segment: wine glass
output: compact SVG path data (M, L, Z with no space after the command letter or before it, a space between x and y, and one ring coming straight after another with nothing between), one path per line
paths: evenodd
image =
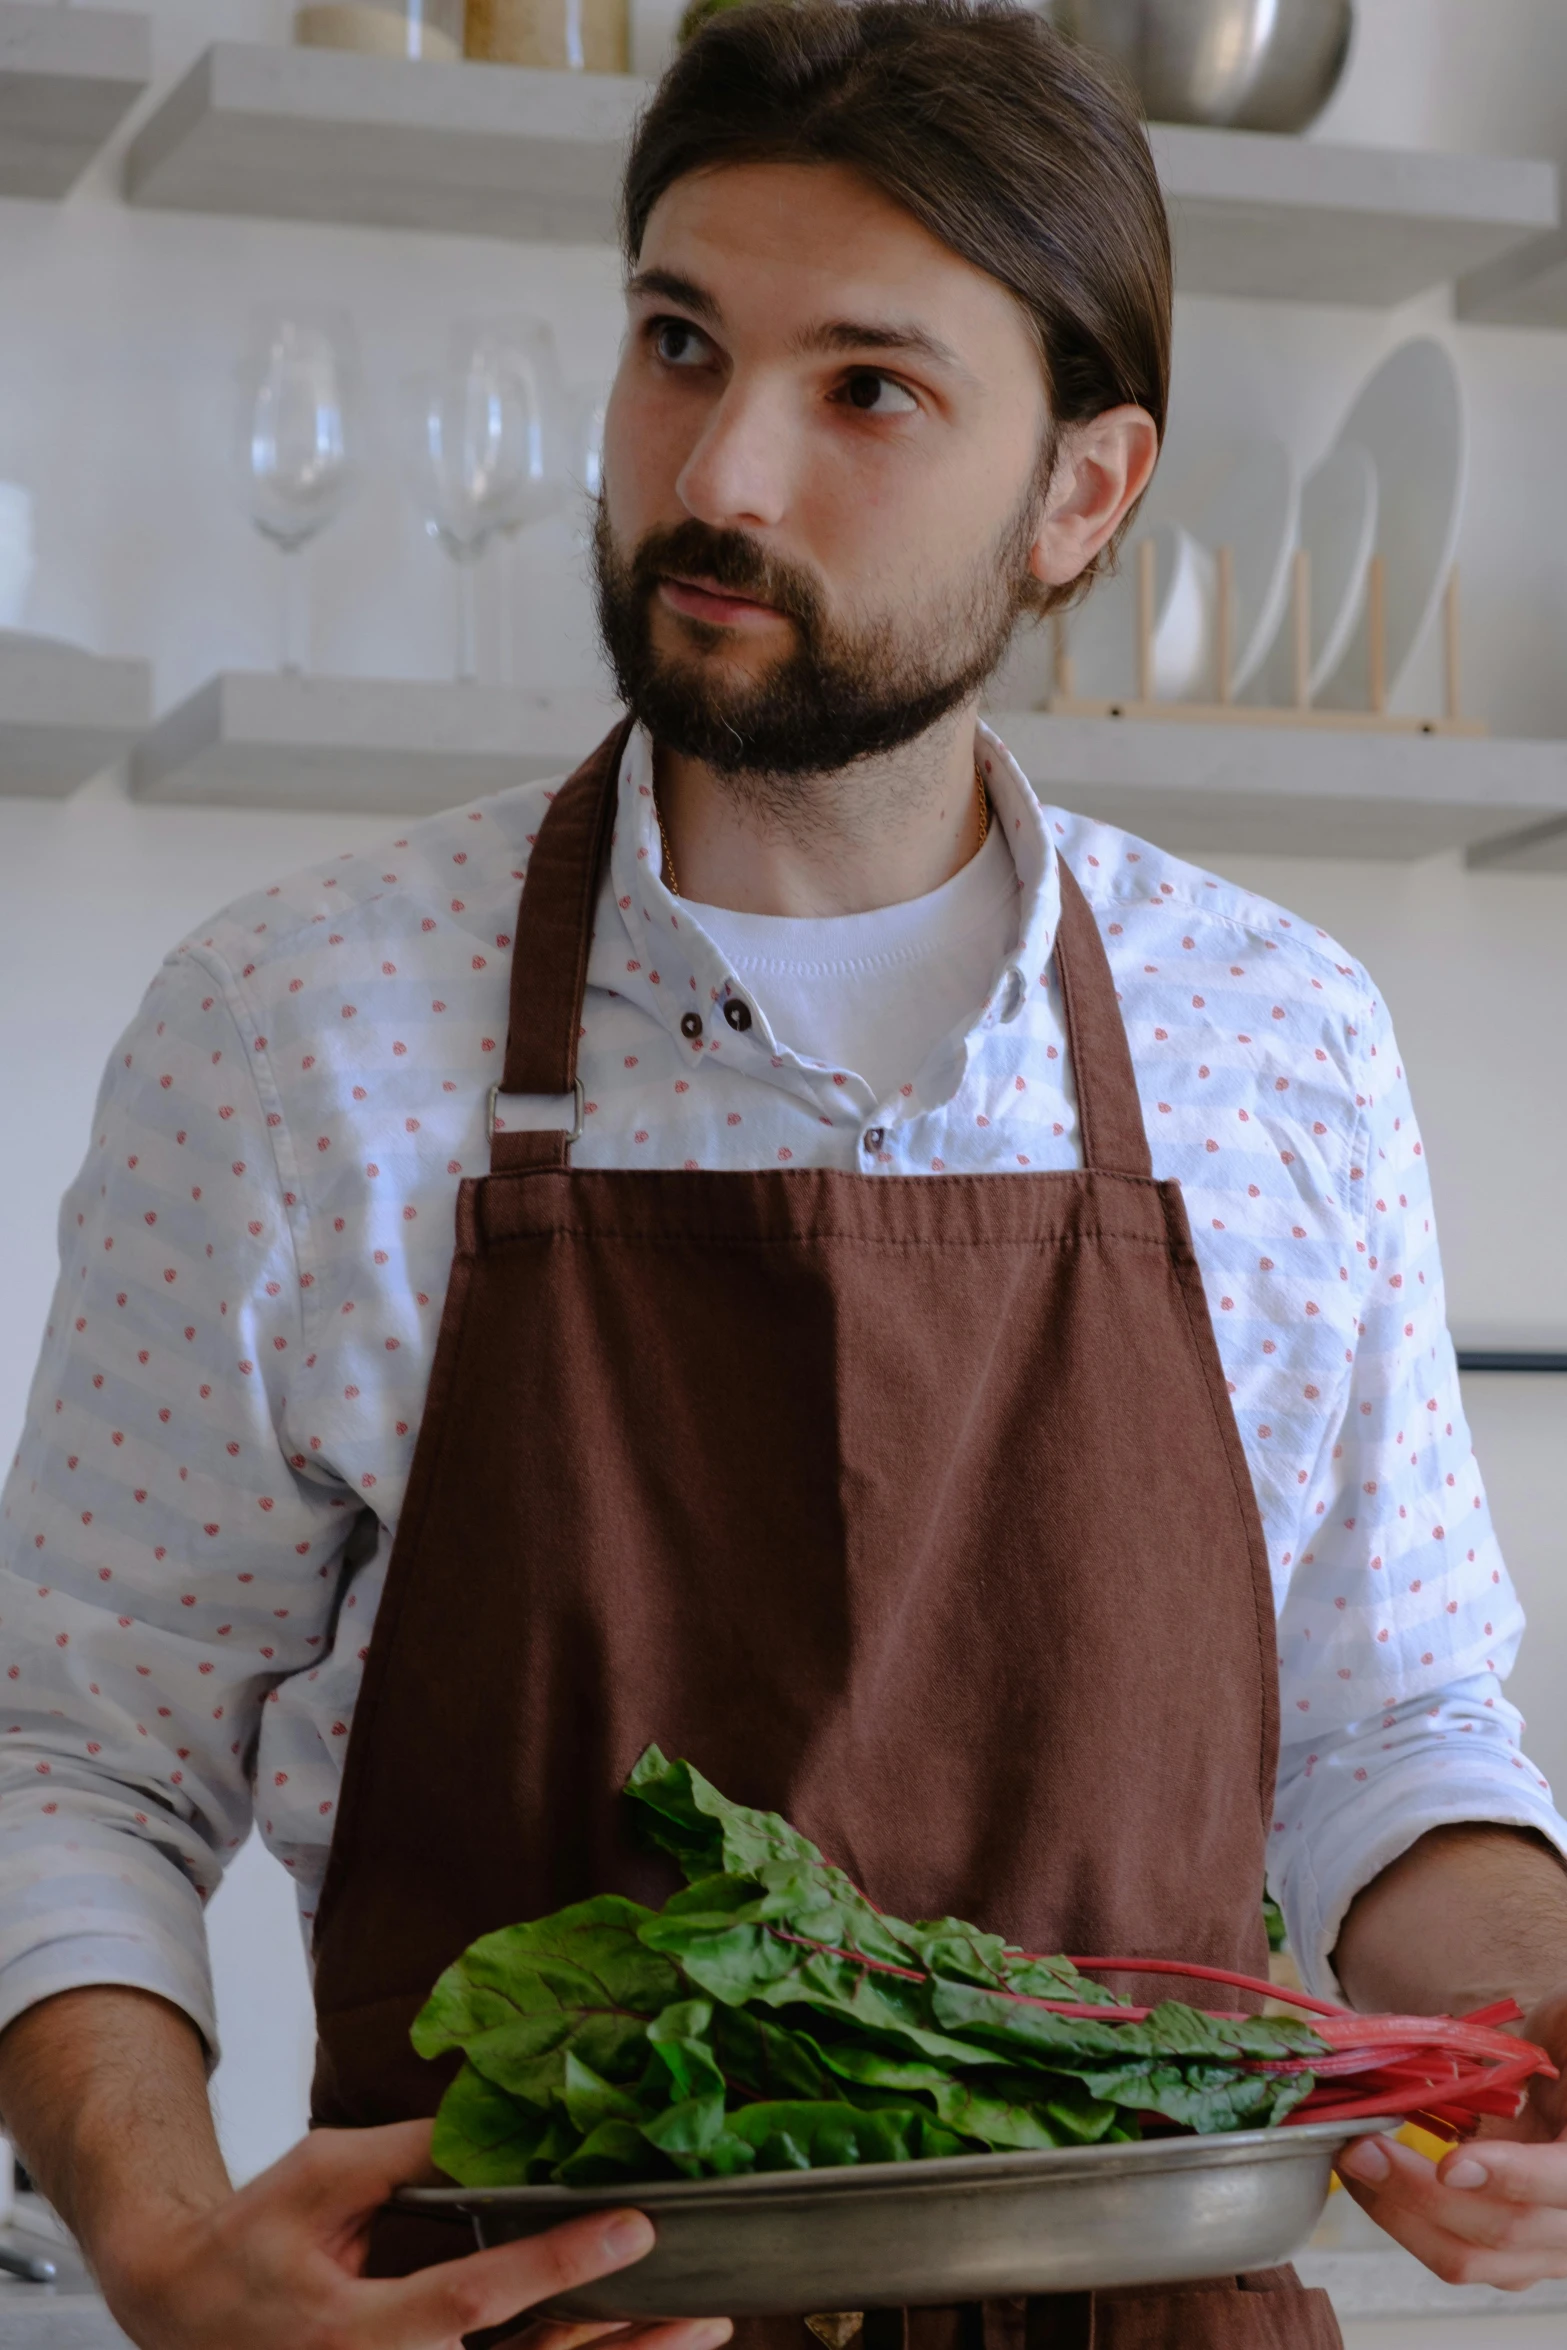
M449 362L486 386L487 395L508 419L516 458L510 490L496 527L500 537L498 627L505 683L513 682L516 629L514 621L516 550L522 530L560 510L567 503L570 485L570 411L550 326L528 316L465 320L453 327L449 345Z
M455 562L458 587L457 676L466 681L477 676L477 565L496 532L514 532L561 502L560 401L552 339L546 326L522 321L455 328L443 369L410 378L404 386L405 448L409 484L430 535Z
M340 513L357 481L360 393L357 345L351 321L341 309L298 306L257 312L239 369L238 460L248 512L258 531L281 551L282 669L296 674L304 668L308 619L301 550Z
M569 399L569 443L568 464L571 483L585 501L590 512L597 505L602 489L603 442L609 391L596 385L574 387Z

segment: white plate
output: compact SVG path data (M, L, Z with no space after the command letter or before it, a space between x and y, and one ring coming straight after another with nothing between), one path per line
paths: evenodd
M1438 605L1455 556L1467 469L1467 425L1462 388L1454 361L1443 344L1424 336L1398 347L1363 387L1338 435L1338 445L1359 444L1375 467L1378 490L1377 547L1386 565L1386 665L1388 698L1394 697ZM1329 708L1366 708L1369 701L1369 631L1363 605L1340 661L1325 680L1319 700Z
M1073 692L1075 698L1117 701L1134 699L1138 691L1137 630L1138 580L1141 546L1151 541L1155 550L1153 698L1177 701L1206 686L1212 655L1213 563L1207 548L1179 525L1166 522L1146 532L1123 548L1117 573L1097 585L1082 608L1067 615L1067 640L1073 667Z
M1367 573L1377 536L1378 494L1376 471L1367 452L1355 443L1335 446L1306 479L1301 495L1299 543L1311 558L1308 691L1313 698L1341 661L1362 611ZM1285 611L1248 701L1281 706L1294 702L1294 620L1287 599Z
M1208 550L1231 547L1233 560L1231 691L1240 695L1261 667L1277 635L1287 607L1291 558L1299 525L1302 492L1297 465L1289 448L1278 439L1260 439L1244 443L1227 471L1191 521L1192 534Z

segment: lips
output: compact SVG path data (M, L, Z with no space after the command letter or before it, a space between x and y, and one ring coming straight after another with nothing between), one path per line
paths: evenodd
M661 576L659 585L669 603L689 616L707 618L720 625L755 615L769 618L782 616L776 607L756 597L726 588L711 578L689 577L670 573Z

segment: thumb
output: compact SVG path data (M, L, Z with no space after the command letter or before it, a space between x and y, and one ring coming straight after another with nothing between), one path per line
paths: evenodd
M433 2122L424 2120L360 2129L316 2129L243 2192L292 2209L310 2221L314 2233L326 2234L373 2212L401 2187L430 2183L439 2177L430 2160Z

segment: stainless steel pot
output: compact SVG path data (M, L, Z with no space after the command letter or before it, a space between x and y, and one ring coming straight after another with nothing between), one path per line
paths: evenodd
M1353 0L1052 0L1051 20L1060 32L1111 59L1134 84L1151 119L1278 132L1299 132L1323 109L1342 75L1353 29Z

